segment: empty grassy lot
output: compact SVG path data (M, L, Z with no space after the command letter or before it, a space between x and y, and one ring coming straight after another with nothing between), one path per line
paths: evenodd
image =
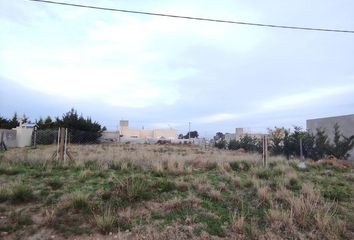
M41 147L37 149L14 149L0 154L0 239L354 239L354 175L353 168L340 167L329 164L308 163L307 169L297 169L297 161L289 162L281 158L271 158L267 168L262 167L259 156L212 149L208 150L187 146L111 145L72 146L71 151L75 161L63 163L49 161L51 154L55 151L54 147Z

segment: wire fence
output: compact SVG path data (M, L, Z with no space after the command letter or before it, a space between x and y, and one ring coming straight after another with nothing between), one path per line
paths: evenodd
M102 133L97 132L85 131L76 130L72 129L68 129L66 139L67 137L67 144L99 144L103 142L103 139L101 139ZM35 147L38 145L48 145L57 144L58 142L58 138L59 130L57 129L46 129L44 130L34 130L32 136L32 140L31 145Z
M50 129L47 129L43 130L34 130L32 136L32 146L42 145L46 145L57 144L58 134L58 130Z

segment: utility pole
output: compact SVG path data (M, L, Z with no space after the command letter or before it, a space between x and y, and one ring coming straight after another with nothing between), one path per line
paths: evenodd
M188 135L189 133L189 138L190 140L190 136L191 126L191 122L189 122L189 130Z

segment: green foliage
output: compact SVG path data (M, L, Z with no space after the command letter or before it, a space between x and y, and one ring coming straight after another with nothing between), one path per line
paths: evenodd
M120 180L115 189L118 196L129 201L130 202L140 200L147 199L150 197L151 193L149 190L149 185L145 178L144 178L140 176L129 176Z
M59 179L57 178L53 178L55 179L51 179L48 181L48 185L54 190L56 190L62 187L63 186L63 182Z
M255 174L258 178L262 179L266 179L267 180L271 178L272 174L272 170L268 168L259 168L255 170Z
M3 186L0 186L0 203L6 201L10 198L10 193L9 189Z
M316 133L315 135L307 131L303 131L300 127L294 127L294 131L292 132L283 128L276 128L273 130L269 130L271 148L270 150L272 154L277 155L284 154L289 159L291 156L296 157L300 157L300 143L302 143L303 154L305 158L310 158L314 160L318 160L326 157L327 156L332 155L339 159L347 159L349 156L348 152L354 147L354 135L350 137L346 137L340 132L338 124L334 124L334 139L333 144L331 144L325 130L320 128L316 129Z
M5 117L0 117L0 129L10 129L15 128L19 125L17 113L14 113L13 117L11 119L3 118ZM26 123L28 119L25 116L24 121Z
M338 186L334 185L328 185L330 186L326 186L322 192L323 196L326 198L336 201L347 201L349 200L351 196L350 191L347 190L349 189L342 188Z
M26 225L30 225L34 222L33 221L28 213L25 213L22 211L11 212L10 218L12 221L14 223L20 226Z
M196 220L207 225L207 232L211 235L222 237L225 237L226 235L224 229L222 228L222 224L221 220L210 215L204 214L199 214Z
M331 147L330 153L334 156L339 159L347 159L349 156L348 151L350 151L354 146L354 135L348 138L343 135L339 129L339 125L335 123L334 128L334 143Z
M241 146L240 141L234 140L235 139L231 140L230 140L228 144L228 149L231 150L237 150L241 148Z
M221 132L217 132L215 136L213 137L214 141L223 140L225 139L225 135Z
M29 186L22 184L19 183L19 184L13 186L12 191L11 197L10 197L12 202L15 203L22 203L30 201L34 199L34 196L32 190Z
M100 124L94 121L89 117L85 118L81 115L79 115L75 109L71 109L68 113L63 114L62 118L56 117L54 121L48 116L44 121L41 117L36 123L38 127L37 138L40 144L51 144L55 138L56 133L49 131L42 131L40 130L55 129L55 130L61 127L68 128L70 135L69 140L73 143L95 143L101 135L102 131L106 130L105 126L102 128Z
M199 136L198 132L196 131L190 131L192 132L188 132L183 138L185 139L189 139L189 137L192 138L198 138Z
M284 153L284 135L286 130L283 128L278 128L276 126L274 130L270 129L268 131L269 137L270 135L271 153L274 155L279 155Z
M215 141L214 146L219 149L226 149L227 145L227 144L226 140L222 139L221 139L217 141Z
M89 203L88 198L88 194L84 193L80 191L75 191L77 192L73 192L70 197L71 201L73 207L78 210L83 209L88 209Z
M242 137L241 137L239 141L240 141L240 148L243 148L245 151L250 152L261 152L262 150L262 145L261 140L257 139L256 137L252 137L246 134Z

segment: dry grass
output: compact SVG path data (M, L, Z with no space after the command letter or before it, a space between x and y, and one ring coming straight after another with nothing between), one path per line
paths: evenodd
M78 221L86 228L106 234L110 232L123 238L138 239L325 239L350 238L350 218L353 214L346 215L345 211L352 211L351 196L335 205L323 193L323 180L329 180L330 187L335 186L347 186L345 181L353 182L350 173L343 174L343 181L337 184L341 173L331 169L332 175L318 178L317 173L321 174L326 170L322 165L316 166L308 165L309 169L305 171L298 170L293 162L289 162L279 157L271 157L268 168L262 167L259 155L243 154L215 149L202 151L198 147L139 145L72 146L69 148L75 160L65 165L49 162L50 156L55 150L52 146L35 149L12 149L1 156L0 169L0 202L7 207L18 208L17 203L10 201L13 192L7 178L13 180L23 176L32 184L30 190L34 197L32 202L22 202L18 205L25 208L40 203L43 207L41 215L57 233L64 231L61 227L67 224L66 231L82 227L71 227ZM59 188L51 187L48 183L60 179ZM102 236L95 232L92 236L100 239ZM67 235L74 237L79 231ZM82 239L90 235L82 235Z
M109 208L108 208L100 215L94 214L94 222L96 226L99 230L101 232L104 234L108 234L109 232L113 231L113 229L117 220L116 216L113 214L111 209Z
M260 204L265 204L270 203L269 196L268 197L269 192L269 188L267 186L263 186L257 189L257 193L259 200Z
M220 201L222 199L222 195L221 195L220 191L214 190L209 191L211 192L207 192L207 196L211 199L216 201Z
M233 213L230 218L231 218L231 229L235 232L241 234L243 234L245 230L245 216L243 216L237 213L238 212L233 212Z
M154 169L160 172L167 164L167 169L173 173L185 173L187 165L202 170L207 170L210 165L217 164L217 167L221 174L227 173L231 170L228 163L236 161L246 161L253 164L261 162L260 156L256 154L236 154L232 152L216 150L216 152L209 150L202 154L198 153L199 147L191 147L185 148L181 152L181 147L175 146L141 145L137 147L128 147L125 145L71 145L69 150L74 159L74 164L78 166L83 166L85 162L96 162L99 169L107 169L113 163L119 163L122 171L128 169L128 163L146 170ZM23 148L21 149L11 149L3 154L2 161L12 163L24 161L37 164L50 165L51 157L56 150L54 145L48 146L40 146L36 149Z
M239 176L236 176L232 177L232 186L237 189L238 188L241 186L241 178Z

